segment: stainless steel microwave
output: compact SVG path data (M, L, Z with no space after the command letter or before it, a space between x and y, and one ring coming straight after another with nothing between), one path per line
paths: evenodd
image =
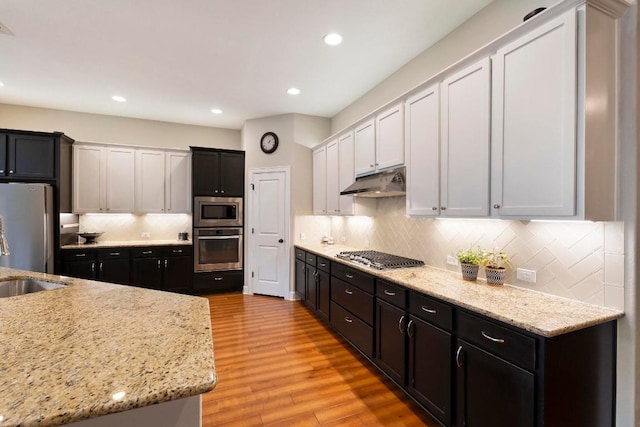
M243 202L242 198L228 197L194 197L194 227L222 227L227 226L242 227L243 223Z

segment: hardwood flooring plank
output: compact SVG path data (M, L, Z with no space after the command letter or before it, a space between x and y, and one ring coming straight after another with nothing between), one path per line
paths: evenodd
M250 296L237 293L209 296L211 318L218 383L215 389L203 396L203 427L226 426L376 426L399 425L435 427L439 425L415 403L329 327L318 319L302 303L264 296Z

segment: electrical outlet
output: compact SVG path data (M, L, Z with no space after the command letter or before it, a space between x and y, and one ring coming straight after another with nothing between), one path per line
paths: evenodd
M455 266L458 266L459 264L458 260L455 256L451 255L448 255L446 260L447 264Z
M306 240L306 233L302 232L300 234L300 240L302 241Z
M516 271L516 278L519 280L525 281L531 283L536 283L536 271L519 268L517 268Z
M150 238L150 233L148 232L142 232L141 235L142 238Z

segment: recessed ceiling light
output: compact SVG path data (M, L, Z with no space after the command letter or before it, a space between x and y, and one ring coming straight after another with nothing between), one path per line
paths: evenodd
M300 94L300 90L292 87L293 88L288 89L287 92L288 94L292 95L296 95Z
M222 114L223 111L220 109L213 109L210 111L214 114Z
M336 33L331 33L324 36L323 39L326 44L330 46L335 46L341 44L343 39L341 35Z
M112 99L117 102L126 102L126 98L122 97L124 96L115 95L111 97L113 98Z

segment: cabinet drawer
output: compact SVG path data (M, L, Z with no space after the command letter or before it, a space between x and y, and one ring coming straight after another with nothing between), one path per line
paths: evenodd
M127 248L106 248L98 250L98 258L102 260L107 259L128 259L130 255L130 250Z
M62 250L62 256L64 261L74 261L95 260L97 257L97 251L94 249L90 250Z
M317 268L330 274L330 270L331 262L329 259L322 257L318 256L317 259L316 264L317 262Z
M452 319L453 315L451 306L439 301L421 294L411 292L409 298L409 309L410 313L445 330L450 331L452 330Z
M376 288L376 296L381 299L400 308L406 308L407 292L406 288L396 285L394 285L386 281L378 280Z
M307 252L305 256L305 262L315 267L316 265L316 255L312 254Z
M304 250L297 248L294 249L296 259L298 259L302 261L305 261L306 259L306 254Z
M189 256L192 254L193 250L192 246L186 245L182 246L174 246L164 247L162 252L165 257L180 256Z
M131 251L132 257L136 258L147 257L162 257L162 247L140 247L138 248L133 248Z
M459 311L457 317L457 325L459 338L466 340L510 362L529 370L534 370L536 360L535 356L536 342L535 338L527 336L488 320L477 317L465 312Z
M332 274L334 276L367 292L374 295L374 277L354 269L352 269L340 263L334 262L331 268Z
M373 296L339 279L331 277L331 299L367 323L373 325L374 308L374 300Z
M342 335L367 356L373 358L373 328L354 316L339 305L332 301L330 311L330 322Z
M243 282L243 271L221 271L219 272L213 272L195 273L193 276L193 288L200 293L213 292L225 292L242 290Z

